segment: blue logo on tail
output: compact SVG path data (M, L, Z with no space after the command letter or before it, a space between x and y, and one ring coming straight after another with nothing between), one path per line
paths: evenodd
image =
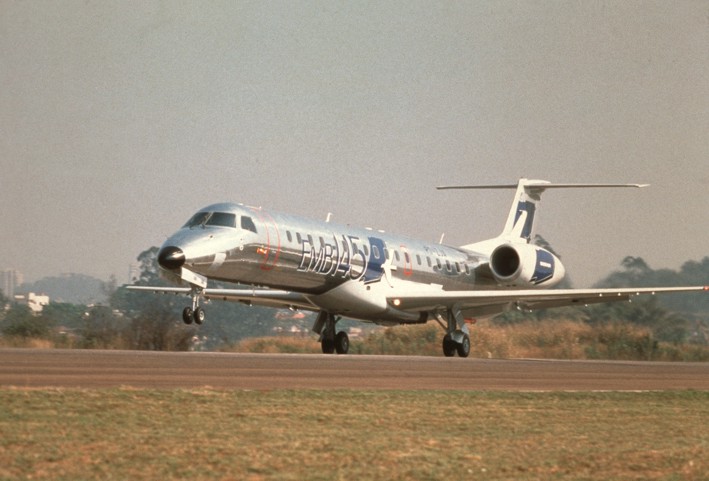
M536 206L533 202L520 201L518 204L517 211L515 219L515 225L521 216L523 211L527 213L527 214L521 236L529 241L531 240L531 235L533 224Z

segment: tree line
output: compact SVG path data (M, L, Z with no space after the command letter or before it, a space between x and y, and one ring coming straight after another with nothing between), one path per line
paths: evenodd
M273 330L284 323L274 318L277 311L269 308L250 307L240 303L214 301L209 303L209 319L203 326L185 325L181 320L181 311L190 301L189 297L128 291L124 286L118 286L113 278L102 286L108 299L108 304L90 306L52 302L38 315L33 315L28 307L16 304L5 310L0 310L0 335L4 345L20 344L29 339L43 339L58 347L154 350L220 349L243 339L273 335ZM593 325L628 323L650 329L654 340L676 344L687 343L709 345L709 296L698 294L678 294L639 298L632 301L593 305L587 308L573 307L524 312L508 312L493 319L492 324L502 326L528 321L567 320ZM597 287L709 285L709 257L696 261L688 261L677 271L667 269L653 270L642 258L627 256L618 269L600 282ZM140 275L135 284L140 285L167 285L159 276L156 260L158 248L152 247L139 254ZM287 321L306 331L312 323L313 315L309 313L304 319ZM0 293L0 307L10 302Z

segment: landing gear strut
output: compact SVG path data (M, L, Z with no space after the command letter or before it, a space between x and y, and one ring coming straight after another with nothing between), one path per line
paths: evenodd
M184 308L182 314L183 322L188 325L194 322L200 326L204 321L206 316L203 308L199 307L199 299L201 295L201 289L193 287L191 293L192 301L192 305Z
M465 358L469 356L471 347L469 334L469 330L464 320L461 312L457 305L452 308L445 311L446 318L444 319L441 313L436 313L436 319L443 328L446 329L446 334L443 339L442 347L444 356L448 357L452 357L457 353L460 357Z
M343 331L336 332L336 325L340 318L330 313L321 311L318 315L312 330L320 335L321 348L323 353L330 354L337 352L337 354L347 354L349 349L349 339L347 333Z

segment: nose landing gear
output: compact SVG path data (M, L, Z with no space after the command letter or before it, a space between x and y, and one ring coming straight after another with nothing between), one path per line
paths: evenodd
M190 306L184 308L182 315L183 322L188 325L193 323L194 321L197 325L201 325L204 321L206 316L203 308L199 307L193 310Z
M188 325L194 322L198 325L200 325L204 322L206 315L204 309L199 306L199 299L202 293L202 289L193 286L191 293L192 301L192 305L184 308L182 314L183 322Z

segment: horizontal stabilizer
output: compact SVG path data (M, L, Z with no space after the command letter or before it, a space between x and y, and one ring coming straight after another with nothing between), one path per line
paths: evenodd
M535 221L541 196L546 189L583 188L641 188L646 187L650 184L620 183L553 183L543 180L533 180L522 178L517 184L479 185L453 185L436 187L440 190L465 189L516 189L517 191L502 233L497 239L509 242L521 242L530 243L534 237ZM478 250L489 242L472 244L464 247L474 250Z
M647 187L651 184L616 184L594 183L552 183L544 181L525 181L524 186L531 190L544 190L552 188L642 188ZM439 190L466 189L517 189L520 184L499 184L495 185L457 185L441 186L435 187Z

